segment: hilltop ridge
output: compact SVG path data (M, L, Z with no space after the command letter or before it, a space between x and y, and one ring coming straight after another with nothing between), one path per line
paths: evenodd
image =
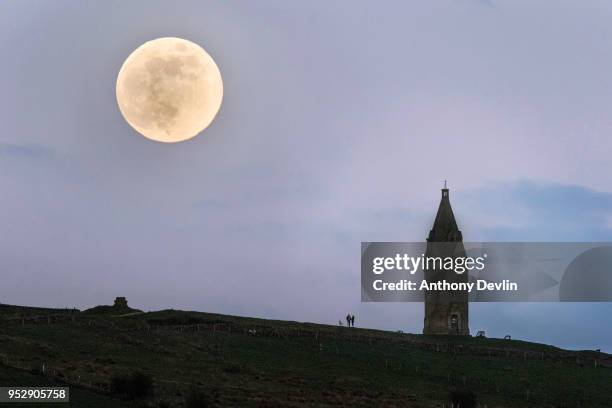
M213 406L325 406L336 404L355 406L373 406L439 407L448 401L449 392L455 389L468 390L489 407L559 407L612 406L612 355L593 351L569 351L552 346L515 340L487 339L463 336L433 336L297 322L261 319L191 311L169 310L120 314L82 312L74 309L47 309L0 305L0 370L38 371L44 362L45 370L38 378L66 383L97 396L112 396L110 384L114 376L136 370L144 372L152 378L155 388L154 396L147 402L152 408L161 402L181 407L191 389L199 389Z

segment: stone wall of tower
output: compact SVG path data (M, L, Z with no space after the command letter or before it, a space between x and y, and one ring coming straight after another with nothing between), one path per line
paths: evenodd
M468 294L464 292L453 293L447 292L442 294L428 291L425 295L424 334L433 335L469 335L469 311ZM465 256L461 231L458 227L450 203L448 189L444 188L442 192L442 196L434 224L429 234L426 255L428 257L440 257L444 258L450 256L454 257ZM430 269L424 271L426 281L431 282L445 280L449 282L468 282L468 273L458 274L452 271Z

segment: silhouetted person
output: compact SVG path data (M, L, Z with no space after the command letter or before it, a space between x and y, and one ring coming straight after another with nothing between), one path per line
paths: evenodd
M355 320L355 316L353 314L351 317L351 326L354 327Z
M346 319L347 323L347 327L350 327L351 325L351 315L349 314L347 314Z

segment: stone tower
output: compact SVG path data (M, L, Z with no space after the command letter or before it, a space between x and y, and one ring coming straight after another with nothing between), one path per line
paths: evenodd
M112 305L116 308L128 308L128 304L126 298L124 297L116 297L114 301L114 305Z
M452 292L426 291L425 296L424 334L437 335L469 335L468 296L467 292ZM428 238L426 254L427 257L465 257L465 250L463 244L462 234L457 225L451 206L449 198L449 191L445 184L436 217ZM452 270L448 271L435 267L424 271L425 279L429 282L445 280L449 282L468 282L468 273L458 274Z

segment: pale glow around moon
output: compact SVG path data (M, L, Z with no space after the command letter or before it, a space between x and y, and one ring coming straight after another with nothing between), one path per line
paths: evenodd
M223 95L223 85L220 72L214 61L206 51L195 43L179 38L166 37L146 42L129 55L123 64L119 72L116 85L116 95L119 108L124 118L137 132L152 140L169 143L182 141L192 138L209 126L219 110Z

